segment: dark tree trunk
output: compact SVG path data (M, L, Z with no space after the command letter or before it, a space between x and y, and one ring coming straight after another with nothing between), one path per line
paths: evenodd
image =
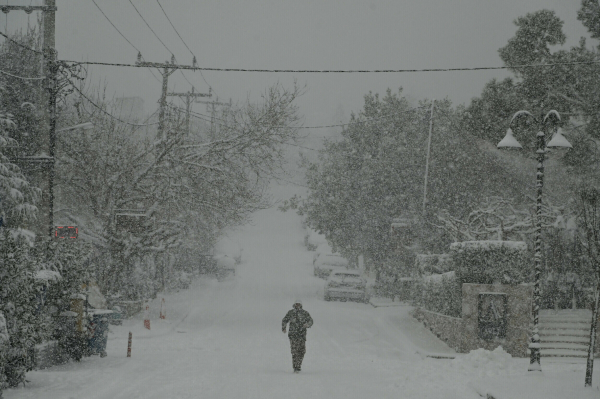
M597 284L596 289L594 295L594 300L592 304L592 318L590 332L590 342L588 350L588 354L586 370L585 381L585 386L587 387L592 385L593 365L594 361L595 345L597 330L598 311L600 295L600 278L597 278Z

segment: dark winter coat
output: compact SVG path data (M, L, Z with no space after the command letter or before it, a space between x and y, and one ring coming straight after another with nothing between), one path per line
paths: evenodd
M301 339L306 340L307 328L313 326L313 320L308 312L302 309L293 309L288 311L286 315L282 321L282 330L285 330L287 323L289 323L288 335L290 339Z

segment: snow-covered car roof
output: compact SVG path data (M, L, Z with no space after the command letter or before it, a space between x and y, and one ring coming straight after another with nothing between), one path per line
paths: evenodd
M356 279L363 280L361 273L362 272L349 270L345 270L343 271L333 271L330 276L329 279L333 280L334 279L339 280L352 279Z
M314 264L317 266L325 265L338 266L347 266L348 264L348 260L338 255L330 254L320 254L317 259L316 259Z

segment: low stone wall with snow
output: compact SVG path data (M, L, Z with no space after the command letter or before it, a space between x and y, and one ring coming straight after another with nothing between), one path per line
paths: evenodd
M473 350L481 348L488 350L493 350L500 346L513 357L528 357L527 348L529 344L533 287L529 285L471 284L462 284L462 314L461 318L452 317L418 308L413 311L413 316L420 321L436 335L459 353L467 353ZM506 297L505 307L498 310L498 315L505 319L502 338L485 336L481 331L481 307L482 295L486 296L499 294ZM489 311L485 306L483 312Z
M464 331L463 344L462 348L464 352L480 348L488 350L493 350L500 346L514 357L528 357L527 348L529 343L533 290L533 285L469 284L462 284L462 316ZM506 318L506 334L504 338L498 338L487 340L480 338L478 333L479 325L479 306L480 294L487 293L503 293L507 295Z
M422 308L417 308L413 310L412 315L421 322L450 347L458 352L462 352L463 320L459 318L448 316L442 314L429 311Z

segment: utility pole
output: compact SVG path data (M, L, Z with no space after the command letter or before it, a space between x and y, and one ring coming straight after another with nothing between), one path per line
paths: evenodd
M159 63L143 61L141 53L138 53L137 60L135 64L139 66L158 68L161 72L163 79L161 97L159 103L160 110L159 113L158 136L159 140L165 138L165 116L167 104L167 96L172 94L168 94L168 77L178 69L191 69L189 66L176 64L175 56L172 54L171 62ZM193 61L192 68L196 67L196 59L194 56ZM212 95L200 95L197 92L197 96L202 96L209 97Z
M430 156L431 144L432 137L433 121L433 116L435 100L433 100L431 106L430 124L428 142L426 160L426 165L424 181L423 209L422 212L424 217L426 212L427 196L427 192L428 176Z
M213 127L215 119L216 110L216 106L219 105L229 107L231 107L231 98L229 103L223 103L218 101L218 96L215 101L210 102L206 101L195 101L198 103L207 104L210 108L211 115L210 120L210 136L212 140L214 137L214 132Z
M195 93L195 89L192 85L192 90L185 93L177 93L173 92L171 93L167 93L167 96L174 96L183 97L186 104L186 121L185 119L186 126L186 130L188 137L190 133L190 118L191 106L194 101L198 102L197 98L204 97L212 97L211 88L209 88L209 94L201 93Z
M41 94L42 100L46 105L44 108L48 125L48 138L40 150L41 154L17 158L25 167L30 178L41 169L41 182L45 177L43 172L47 172L48 184L47 194L43 191L42 198L40 223L35 225L37 234L43 232L45 223L47 223L50 238L54 233L53 214L53 207L54 195L53 191L54 177L54 159L55 145L56 111L57 79L58 65L56 61L55 38L55 24L56 0L44 0L44 6L28 6L4 5L0 6L0 10L6 14L12 11L23 11L29 15L34 11L43 11L43 40L41 74L47 76L42 82L45 93ZM37 235L42 238L42 233ZM39 185L43 188L43 182Z
M46 76L47 102L48 106L47 110L48 114L49 130L49 150L48 173L48 220L49 236L52 237L54 232L53 211L54 194L55 162L56 130L56 115L57 77L58 67L56 60L57 56L55 48L55 24L56 0L44 0L44 4L46 8L43 12L43 51L44 61L43 66Z

